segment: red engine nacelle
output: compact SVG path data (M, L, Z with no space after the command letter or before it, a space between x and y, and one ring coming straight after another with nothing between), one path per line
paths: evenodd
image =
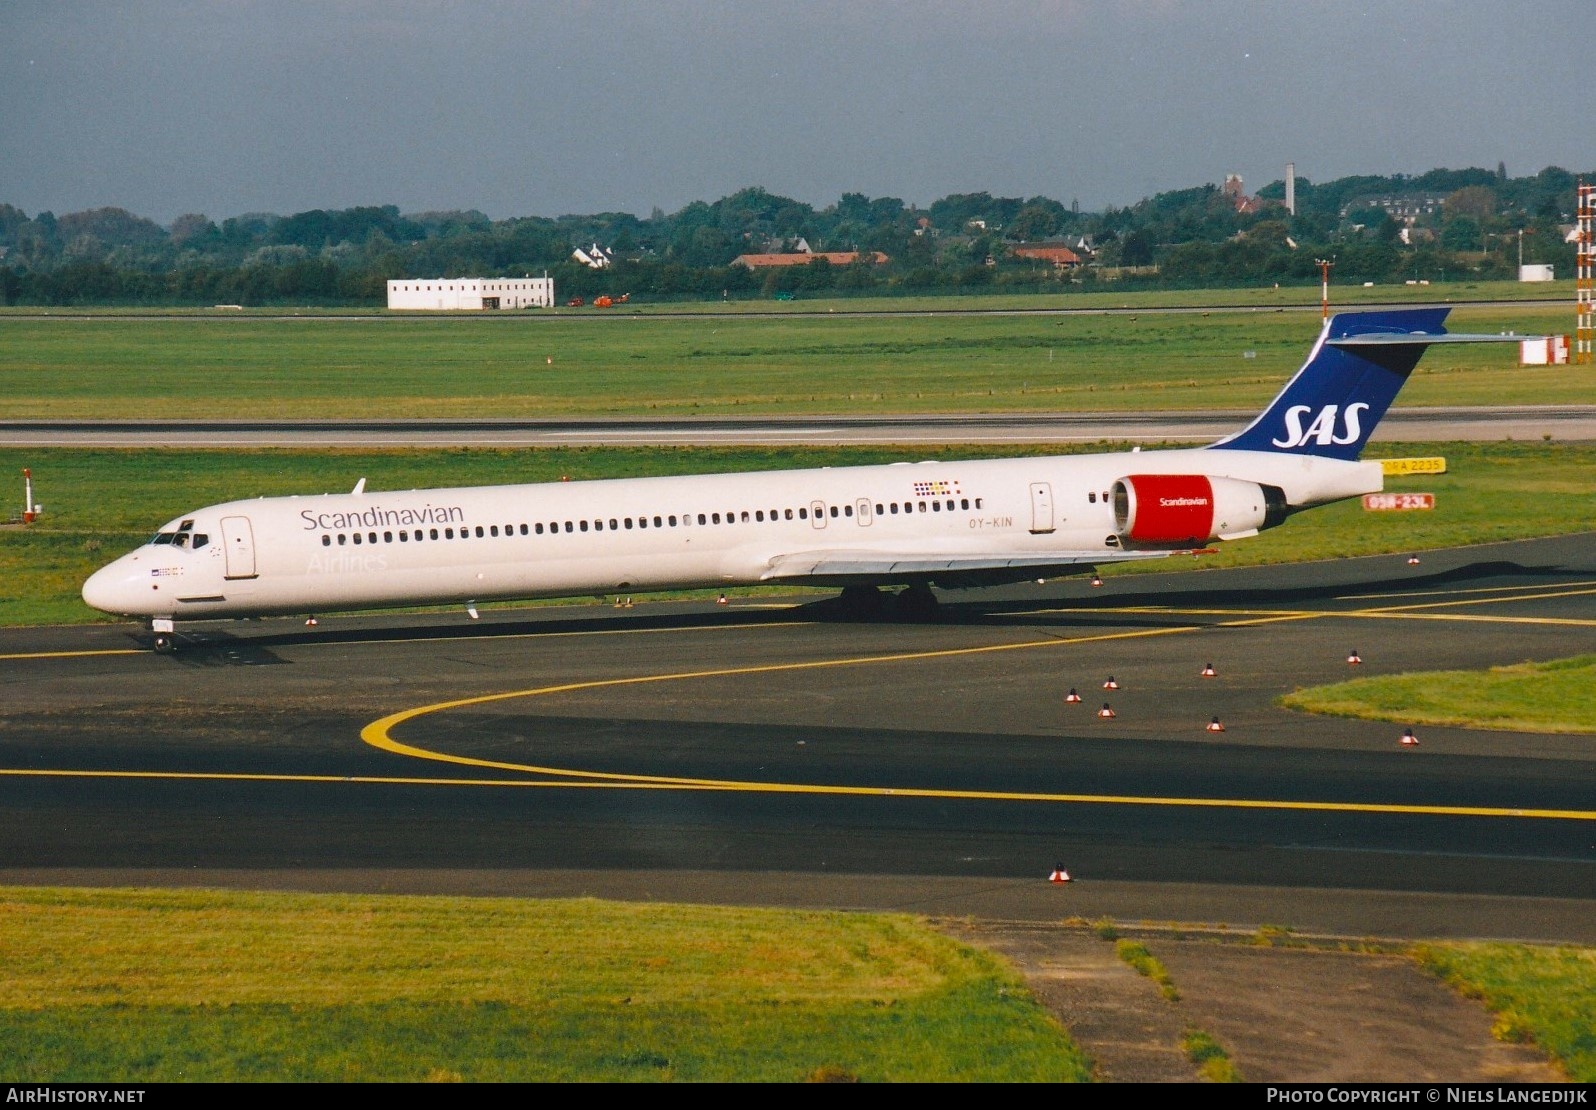
M1213 539L1239 538L1279 524L1290 511L1281 488L1231 478L1196 475L1131 475L1115 481L1112 490L1116 530L1123 544L1163 546L1205 543Z

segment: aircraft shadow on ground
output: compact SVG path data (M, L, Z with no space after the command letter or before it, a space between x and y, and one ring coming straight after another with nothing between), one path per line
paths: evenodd
M1403 574L1365 580L1277 586L1215 586L1170 588L1150 582L1146 591L1122 583L1109 595L1012 597L1012 590L947 591L933 612L899 615L889 605L879 613L860 615L830 597L785 608L735 608L701 612L610 614L550 619L494 619L466 624L395 624L381 627L323 628L255 635L199 625L180 632L180 648L171 658L180 665L195 667L262 666L289 663L272 649L313 645L472 640L562 635L615 630L681 630L811 622L956 625L1009 624L1008 617L1025 614L1032 622L1079 626L1162 624L1156 615L1123 612L1134 607L1267 606L1332 601L1354 591L1361 596L1410 594L1417 590L1482 584L1491 580L1544 578L1578 573L1557 565L1528 566L1512 561L1485 561L1425 574ZM145 649L151 646L149 634L137 633L129 637ZM1060 606L1068 612L1038 613L1038 606ZM1100 618L1081 611L1100 610Z
M1209 588L1154 589L1134 595L1134 604L1175 606L1201 602L1207 604L1279 604L1291 602L1336 600L1354 592L1361 597L1383 594L1410 594L1417 590L1480 584L1499 578L1519 579L1565 577L1574 572L1562 566L1531 566L1509 561L1489 561L1469 564L1447 570L1417 574L1405 574L1351 581L1325 582L1296 586L1244 586ZM1130 594L1117 594L1103 599L1088 598L1082 604L1124 604Z

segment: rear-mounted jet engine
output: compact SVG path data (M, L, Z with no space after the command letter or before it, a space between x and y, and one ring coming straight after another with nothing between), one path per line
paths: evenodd
M1123 547L1159 547L1201 544L1216 539L1227 540L1247 537L1284 522L1291 509L1281 488L1231 478L1200 475L1132 475L1117 480L1112 487L1115 527Z

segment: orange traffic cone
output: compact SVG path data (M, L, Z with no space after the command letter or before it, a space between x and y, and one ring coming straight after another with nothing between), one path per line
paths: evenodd
M1104 682L1101 687L1104 689L1115 690L1119 688L1119 685L1111 674Z
M717 604L723 605L727 605L728 601L726 595L723 593L718 596Z
M1111 707L1109 703L1105 702L1102 708L1097 715L1101 718L1113 718L1117 716L1115 712Z
M1099 576L1094 575L1090 583L1092 587L1101 587L1102 581Z
M1212 663L1207 663L1201 672L1201 677L1216 677L1216 671Z
M1224 732L1225 728L1217 716L1214 716L1211 721L1206 727L1206 730L1210 732Z
M1072 881L1067 871L1059 863L1052 872L1049 879L1050 883L1068 883Z
M1415 736L1412 728L1410 727L1405 729L1401 737L1400 742L1403 746L1417 746L1419 742Z
M1066 704L1077 704L1083 700L1075 688L1071 687L1064 700Z
M1347 658L1347 663L1351 665L1357 665L1363 663L1356 649L1353 649Z

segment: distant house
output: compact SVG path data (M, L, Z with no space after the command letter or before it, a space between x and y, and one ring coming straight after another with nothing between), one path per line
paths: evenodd
M1412 226L1421 218L1434 216L1443 209L1446 198L1444 194L1416 192L1395 194L1365 195L1352 199L1340 212L1341 218L1357 220L1368 215L1368 210L1378 209L1399 223Z
M572 258L593 269L599 269L606 268L612 264L612 256L597 244L593 244L589 249L585 250L578 248L573 251Z
M741 255L732 260L731 266L741 265L751 270L798 265L805 265L822 258L833 265L844 266L863 260L879 265L889 261L888 256L881 252L871 252L867 255L856 251L848 252L772 253Z
M1063 243L1044 243L1016 245L1010 248L1010 252L1014 257L1050 262L1058 269L1070 269L1081 265L1083 260L1079 254Z

